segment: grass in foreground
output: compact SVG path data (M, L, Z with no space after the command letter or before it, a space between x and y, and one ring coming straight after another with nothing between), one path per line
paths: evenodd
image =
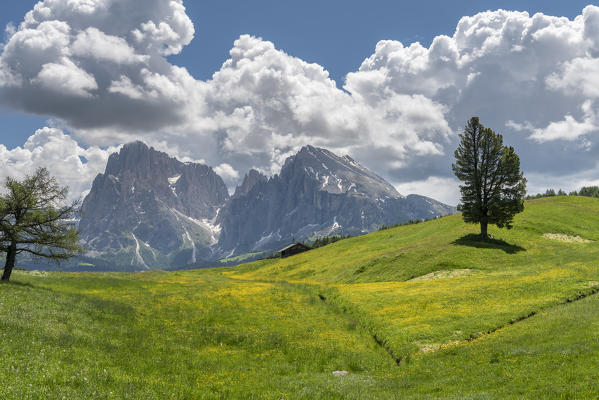
M599 296L591 295L599 289L599 200L572 197L530 201L512 231L494 231L497 241L483 244L469 237L477 227L464 225L458 216L389 230L344 241L288 259L263 261L229 269L129 275L119 274L44 274L18 273L13 284L0 286L0 338L2 345L0 399L34 398L275 398L593 398L599 396ZM549 233L586 239L592 242L551 240L542 235ZM333 377L333 370L349 370L346 377ZM589 295L584 299L570 303L565 302Z
M393 369L394 363L366 332L346 317L341 317L308 294L276 284L231 281L213 272L182 272L178 273L148 273L135 276L113 275L67 275L54 273L44 276L16 275L16 284L2 286L0 333L4 350L0 364L4 385L0 386L0 399L49 398L144 398L277 398L307 390L307 396L329 397L329 384L346 386L349 392L353 383L360 381L362 395L367 395L371 372ZM334 382L331 372L335 370L348 370L356 374L351 380Z

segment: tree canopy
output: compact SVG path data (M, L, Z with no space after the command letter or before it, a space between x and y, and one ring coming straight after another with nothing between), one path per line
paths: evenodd
M526 180L520 170L520 160L513 147L504 146L502 135L495 133L492 129L484 127L480 122L478 117L474 117L468 121L463 133L460 136L461 141L455 153L456 162L452 166L454 173L464 184L460 186L461 196L461 203L458 208L463 214L464 221L471 223L480 223L481 231L481 237L488 238L487 228L489 224L494 224L501 228L511 228L514 215L524 210L524 197L526 193Z
M17 255L24 253L56 260L67 259L78 253L81 249L76 228L76 220L79 210L79 201L67 202L68 189L59 186L55 178L51 177L47 169L41 167L32 175L21 181L8 177L5 182L5 190L0 196L0 251L6 254L6 261L2 281L9 281Z

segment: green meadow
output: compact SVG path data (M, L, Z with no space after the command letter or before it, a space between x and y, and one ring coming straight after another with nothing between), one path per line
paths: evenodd
M489 229L494 240L482 242L476 238L477 226L464 224L459 215L348 239L286 259L263 260L231 268L174 272L79 274L16 271L10 284L0 285L0 399L422 399L486 399L525 398L587 399L599 397L599 200L582 197L555 197L529 201L512 230ZM335 376L332 371L347 371L347 375Z

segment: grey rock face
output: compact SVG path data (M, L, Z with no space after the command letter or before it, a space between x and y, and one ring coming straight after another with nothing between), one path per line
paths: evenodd
M454 208L422 196L412 195L404 197L383 179L348 157L340 157L326 150L307 146L286 161L279 175L268 178L254 169L249 172L231 198L223 181L212 169L204 165L181 162L140 142L126 144L118 154L111 155L104 174L99 174L83 204L80 225L81 237L91 256L98 257L117 264L145 268L186 265L200 260L274 249L295 240L337 234L352 235L372 232L380 227L417 219L427 219L455 212Z
M359 234L371 232L383 225L390 225L417 219L428 219L456 212L454 208L425 197L413 195L406 197L401 195L386 181L348 157L340 157L327 150L306 146L296 155L287 160L279 175L271 178L252 179L250 184L244 183L219 214L218 221L222 229L218 246L221 256L273 249L282 244L311 237L326 236L334 234Z
M256 170L252 169L245 177L241 185L236 188L235 192L233 197L239 197L247 194L256 184L267 181L268 179L267 177Z
M97 176L90 192L83 202L80 226L81 237L92 254L104 252L122 252L131 258L130 263L146 267L165 263L178 252L187 249L187 255L179 261L183 265L208 252L208 248L218 241L218 230L213 221L229 198L228 190L221 178L209 167L199 164L183 163L140 142L126 144L120 152L110 156L105 173Z

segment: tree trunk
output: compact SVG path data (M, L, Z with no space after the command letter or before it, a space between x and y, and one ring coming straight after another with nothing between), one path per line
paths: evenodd
M486 240L487 239L489 238L488 233L488 223L486 219L484 219L480 221L481 235L480 233L481 238Z
M15 264L16 254L16 242L12 242L10 247L8 250L6 257L6 262L1 280L7 282L10 280L10 277Z

